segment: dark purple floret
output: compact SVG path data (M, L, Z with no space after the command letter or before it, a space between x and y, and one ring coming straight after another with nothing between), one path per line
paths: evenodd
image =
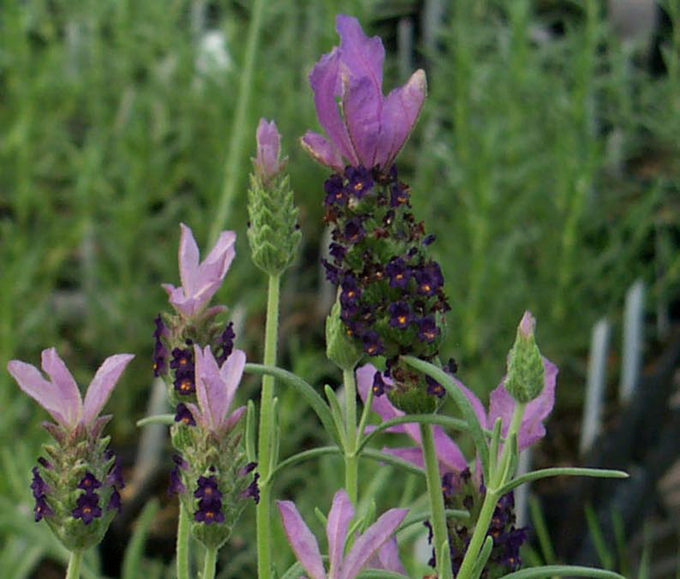
M39 522L42 518L51 516L54 514L53 511L47 503L44 494L43 496L36 498L36 503L34 507L34 518L35 522Z
M404 301L399 301L391 304L388 308L388 313L391 315L389 325L394 328L403 329L407 327L413 319L408 305Z
M393 288L406 288L411 277L410 270L402 258L398 257L391 259L384 269L389 279L389 285Z
M122 510L122 503L120 494L115 487L110 498L107 506L107 510L116 510L120 513Z
M77 488L84 490L89 494L94 492L94 490L101 487L101 483L92 473L88 471L78 484Z
M435 261L415 271L415 276L418 287L418 293L429 296L434 295L443 283L443 277L439 266Z
M335 285L339 284L340 280L341 270L324 259L322 259L322 264L324 268L327 280Z
M426 247L430 245L436 240L436 236L433 234L429 234L421 242L424 247Z
M259 473L255 473L255 474L251 483L241 495L242 498L252 498L256 504L259 504L260 497L260 493L258 484L258 480L260 476Z
M455 487L455 476L453 472L446 472L442 478L442 491L445 498L449 498L454 493Z
M348 192L345 187L343 179L340 175L334 174L325 181L324 185L324 189L326 193L324 203L327 207L336 204L341 206L346 204L348 197Z
M81 494L77 501L76 507L72 512L72 516L77 519L81 519L84 524L87 525L91 523L95 518L101 517L102 513L101 509L99 506L99 497L94 493L88 492Z
M387 389L387 385L383 379L382 375L379 371L374 374L372 389L374 396L379 397L383 395Z
M436 397L441 398L445 395L446 392L444 387L440 383L433 379L429 376L426 376L427 389L427 393Z
M43 457L39 457L37 460L38 463L42 466L47 469L51 469L52 467L51 463L48 461Z
M350 314L355 313L358 307L359 298L361 297L361 292L354 277L350 275L346 275L343 279L341 286L342 290L340 297L340 301L343 311Z
M172 459L176 466L177 466L182 469L184 469L188 468L188 464L183 458L180 454L176 453L172 455Z
M346 254L347 251L345 247L337 243L334 242L329 245L329 253L337 262L341 262Z
M222 505L220 500L210 501L201 500L198 505L199 509L194 513L194 519L198 522L202 522L206 524L219 523L224 522L225 518L221 510Z
M430 343L437 339L440 331L435 322L433 317L429 316L420 320L418 325L419 327L419 331L418 336L420 340Z
M170 480L168 488L168 495L180 494L186 491L186 488L181 479L180 469L180 465L176 463L172 470L170 472Z
M183 403L179 403L176 408L176 412L175 416L174 421L188 426L195 426L196 422L191 412L187 406Z
M346 167L345 174L348 180L348 191L358 199L360 199L365 196L367 192L373 188L374 182L371 171L362 166L354 167Z
M379 334L371 329L363 334L362 339L364 352L370 356L378 356L384 352L384 346Z
M30 487L32 490L34 498L38 499L42 498L49 489L47 485L44 481L40 475L38 467L33 467L32 471L33 475L33 479Z
M172 359L170 363L170 367L175 370L175 378L173 383L176 390L180 395L192 395L195 391L195 370L193 356L193 349L189 347L184 349L178 348L173 349L172 354Z
M167 350L161 338L166 335L167 331L162 321L161 315L159 313L154 321L156 327L153 333L154 341L154 350L152 359L153 363L154 376L158 377L165 374L167 361Z
M390 187L390 205L393 207L397 207L408 202L410 197L409 188L400 183L393 183Z
M343 236L345 240L349 243L354 244L358 243L363 240L366 234L361 222L360 218L353 218L348 220L343 230Z
M222 495L218 487L216 476L212 475L208 477L200 476L197 482L198 487L194 493L194 497L203 499L206 501L217 501L221 500Z
M239 472L239 476L244 476L248 474L254 470L257 466L257 462L250 462L244 466Z
M119 459L117 457L107 477L106 482L110 485L116 487L117 489L121 489L125 487L125 483L124 483L122 467Z
M458 369L458 365L455 359L453 358L449 358L449 359L445 366L444 367L444 371L449 374L451 375L455 375L457 373Z
M216 354L215 359L219 366L222 366L233 351L235 335L233 328L233 322L229 322L225 329L219 337L217 343L215 350Z

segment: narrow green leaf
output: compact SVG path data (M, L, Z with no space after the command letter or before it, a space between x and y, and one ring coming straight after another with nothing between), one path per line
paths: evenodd
M365 449L362 455L362 457L377 461L386 463L391 465L413 473L425 476L425 472L420 468L402 459L390 454L372 449Z
M275 367L264 366L259 364L247 363L245 366L245 372L261 375L266 374L273 376L278 380L294 388L305 400L312 408L322 423L325 429L335 442L340 446L341 442L338 431L334 424L329 407L312 386L302 379L294 374L285 370Z
M621 575L612 571L580 566L554 565L550 566L523 569L503 576L499 579L536 579L545 577L562 576L587 577L598 579L627 579Z
M582 476L600 478L628 478L629 475L623 471L603 469L572 467L553 467L539 470L528 473L508 482L497 491L502 495L525 483L544 478L555 476Z
M159 509L159 505L158 500L154 499L146 504L142 512L137 520L136 527L132 535L124 555L122 577L124 579L137 579L142 576L140 566L143 556L145 543L148 531Z
M555 564L556 558L547 526L539 500L533 495L529 497L529 506L532 525L540 546L542 556L546 564L551 565Z
M404 579L404 575L390 571L385 570L371 569L366 569L361 572L358 576L359 579Z
M491 536L487 536L473 568L471 575L471 579L479 579L490 556L493 548L493 539Z
M464 420L451 418L443 415L423 414L407 415L387 420L376 426L374 430L367 434L361 442L357 450L358 455L370 440L379 434L394 426L411 423L421 423L434 424L459 430L468 430L468 425Z
M248 400L246 415L245 444L247 457L249 462L257 462L256 443L256 437L255 433L256 427L256 412L254 403L252 400Z
M613 557L606 544L600 523L594 510L591 503L587 503L584 508L588 528L601 565L607 569L613 569Z
M490 480L489 475L489 451L482 426L479 422L472 406L470 402L463 392L457 387L450 376L446 374L443 370L429 363L411 356L405 356L403 359L410 365L416 369L428 375L442 385L453 399L462 414L464 419L467 423L481 463L484 477L484 480Z
M343 454L340 448L336 446L327 446L325 447L320 447L301 452L290 457L284 460L277 465L275 469L271 472L270 477L272 478L281 471L286 468L295 464L317 457L330 454Z
M164 414L162 415L158 415L146 417L137 421L136 424L137 427L142 427L155 424L170 425L174 423L174 414Z

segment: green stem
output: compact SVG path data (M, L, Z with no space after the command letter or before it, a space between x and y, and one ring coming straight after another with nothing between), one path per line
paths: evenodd
M434 538L435 556L439 579L452 579L452 574L443 572L451 567L444 564L445 558L449 558L448 535L441 481L432 432L432 425L420 423L420 428L422 449L424 458L432 522Z
M177 569L177 579L189 579L189 569L190 567L189 560L190 523L188 514L183 504L180 501L180 509L178 525L176 549Z
M71 551L66 577L66 579L80 579L80 571L83 555L83 551L79 550Z
M215 575L217 558L217 548L206 548L204 563L204 569L202 579L214 579Z
M345 394L345 420L346 430L345 467L345 486L350 500L352 504L357 505L358 497L358 461L356 453L357 447L357 428L356 405L356 381L353 368L348 370L343 370L343 378Z
M271 570L271 502L270 498L271 486L270 474L275 465L272 464L272 433L274 421L273 408L274 377L270 375L265 375L262 380L258 446L258 468L260 476L260 500L256 510L257 529L258 575L259 579L269 579ZM280 276L270 276L269 281L266 325L265 334L264 365L269 366L276 366L279 304Z
M498 501L501 496L498 491L515 473L509 473L507 468L512 452L511 437L519 432L526 404L516 402L510 425L500 459L496 464L486 493L478 519L475 524L475 528L456 579L468 579L472 576L474 568L488 531L489 525Z
M255 0L253 6L248 34L243 67L241 71L237 105L231 132L231 136L228 153L224 168L224 183L210 231L210 239L213 243L217 238L232 208L243 158L245 129L251 125L247 121L248 105L251 101L251 96L253 81L253 74L256 62L259 35L261 27L262 15L264 11L265 0Z

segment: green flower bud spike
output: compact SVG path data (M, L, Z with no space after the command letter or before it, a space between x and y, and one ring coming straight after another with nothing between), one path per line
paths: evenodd
M363 355L362 351L357 347L356 342L347 332L346 328L340 317L341 309L340 303L337 299L326 321L326 349L327 357L332 361L342 370L353 370Z
M249 221L248 238L254 263L266 273L272 276L278 276L290 266L296 255L301 237L297 221L298 215L288 177L283 171L286 159L280 160L280 136L274 123L261 118L257 132L258 155L253 161L254 171L250 178L250 188L248 194L248 205Z
M535 320L531 313L526 310L518 327L516 339L508 357L508 369L505 384L506 389L516 401L525 404L537 398L543 390L545 375L543 360L534 338Z

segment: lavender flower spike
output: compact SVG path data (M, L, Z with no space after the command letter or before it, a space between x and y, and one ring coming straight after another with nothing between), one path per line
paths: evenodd
M246 409L243 405L232 412L229 411L242 376L246 358L245 353L240 350L236 350L231 354L220 369L208 345L203 350L196 344L194 348L196 363L196 392L199 405L187 404L197 422L207 430L218 433L228 430L236 424Z
M285 164L285 159L280 161L280 135L274 121L268 122L262 117L259 122L256 134L257 144L257 157L252 160L256 171L263 181L267 182L279 174Z
M426 78L423 70L416 71L404 86L393 90L385 97L382 93L382 70L385 53L381 40L377 37L368 38L363 32L357 19L346 15L337 15L336 28L341 40L340 45L321 57L308 77L313 91L317 116L329 139L309 130L301 139L302 145L314 159L342 173L345 162L352 166L362 166L369 169L378 166L386 173L413 129L423 104L426 93Z
M277 501L286 535L297 558L311 579L354 579L368 564L377 565L395 572L402 572L403 568L398 560L394 544L390 539L407 514L408 509L391 509L384 514L361 535L357 537L344 559L343 554L350 522L354 515L354 509L345 490L340 490L335 494L326 529L329 548L329 571L326 575L317 541L304 521L293 503L289 501Z
M134 356L130 354L119 354L107 358L98 370L89 386L83 403L76 381L54 348L43 350L41 365L44 372L49 376L49 380L45 379L39 370L34 366L18 360L9 361L7 369L23 391L35 400L62 426L71 432L80 424L90 429L94 424L124 369Z
M202 311L221 285L235 255L234 247L236 235L233 231L222 231L215 245L203 262L199 264L199 250L191 229L184 224L180 224L181 232L178 257L181 283L181 287L176 287L170 284L161 285L168 292L170 302L180 314L186 317L194 317Z

